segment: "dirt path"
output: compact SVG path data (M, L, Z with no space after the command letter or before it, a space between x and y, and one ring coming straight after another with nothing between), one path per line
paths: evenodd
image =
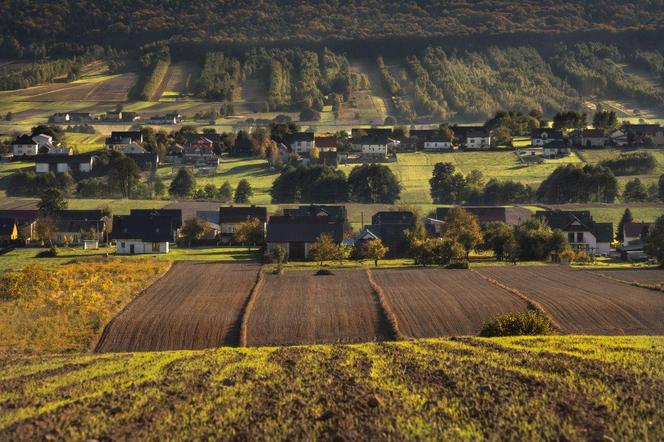
M241 311L256 280L259 266L255 264L239 264L179 262L161 279L130 304L108 324L96 348L96 352L155 351L185 349L199 349L238 344Z
M539 267L505 267L483 268L476 271L507 286L517 290L541 305L555 320L564 333L610 335L614 334L645 335L656 335L664 333L664 296L650 290L631 286L583 271L576 271L560 266L543 266Z

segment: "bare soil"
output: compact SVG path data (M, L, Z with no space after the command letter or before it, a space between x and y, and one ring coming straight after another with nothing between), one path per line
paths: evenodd
M601 275L628 283L634 283L648 285L655 287L660 285L664 287L664 270L658 269L636 269L632 270L604 270L597 272Z
M609 335L620 334L639 335L656 335L664 333L664 296L650 290L631 286L585 271L576 271L560 266L536 266L534 267L500 267L479 269L478 272L522 293L543 307L561 327L564 333Z
M372 271L376 283L382 288L389 306L396 317L400 331L408 337L419 338L477 334L485 321L501 314L525 310L527 306L525 302L509 292L486 281L474 272L461 270L423 269L386 269Z
M256 280L259 266L255 264L231 264L188 262L179 262L162 278L126 307L124 311L108 324L96 348L97 352L153 351L210 348L228 345L237 345L239 338L239 321L243 306Z
M247 345L252 346L289 345L331 343L346 343L390 339L392 334L389 326L381 313L381 308L372 291L366 272L359 270L335 270L333 275L315 276L311 270L304 271L289 271L281 275L265 274L265 283L256 300L255 306L249 315L247 327Z

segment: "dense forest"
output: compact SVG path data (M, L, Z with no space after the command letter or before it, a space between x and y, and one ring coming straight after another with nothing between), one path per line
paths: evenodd
M659 29L664 27L664 11L661 0L644 0L625 2L614 0L526 1L488 0L473 3L466 0L413 0L409 1L387 0L319 0L314 2L301 0L201 0L193 2L181 0L166 1L160 0L125 1L115 0L5 0L0 3L0 26L3 30L2 49L15 58L19 52L49 51L57 43L67 46L109 45L133 48L155 41L195 41L244 43L297 42L412 37L440 37L454 35L497 34L525 32L577 32L596 31L600 32L642 29Z

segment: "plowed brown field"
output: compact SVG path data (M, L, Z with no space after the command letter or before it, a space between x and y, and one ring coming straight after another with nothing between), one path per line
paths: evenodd
M561 266L543 266L539 267L500 267L479 269L478 272L518 291L543 307L560 325L563 332L579 334L638 334L655 335L664 333L664 296L650 290L631 286L588 272L571 270Z
M265 275L265 283L258 296L254 307L250 312L247 327L247 344L251 346L286 345L357 342L390 339L390 329L369 283L366 273L360 270L338 270L334 275L316 276L310 271L289 271L282 275Z
M609 270L598 272L604 276L629 283L635 283L653 286L657 286L664 285L664 270L651 269L645 270L640 270Z
M96 348L97 352L144 351L211 348L226 345L236 345L239 338L239 322L242 309L251 290L256 281L259 266L254 264L234 264L181 262L175 264L166 275L137 298L121 313L108 324Z
M399 330L406 336L417 338L476 334L480 329L484 321L491 319L497 315L526 309L526 303L511 293L486 281L482 277L471 271L431 269L387 269L372 271L374 280L381 287L396 318Z

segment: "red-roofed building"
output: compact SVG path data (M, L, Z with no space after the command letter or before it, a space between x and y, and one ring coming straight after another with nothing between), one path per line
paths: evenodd
M331 151L333 152L337 150L337 141L335 136L317 136L314 141L314 145L322 152L327 151Z

